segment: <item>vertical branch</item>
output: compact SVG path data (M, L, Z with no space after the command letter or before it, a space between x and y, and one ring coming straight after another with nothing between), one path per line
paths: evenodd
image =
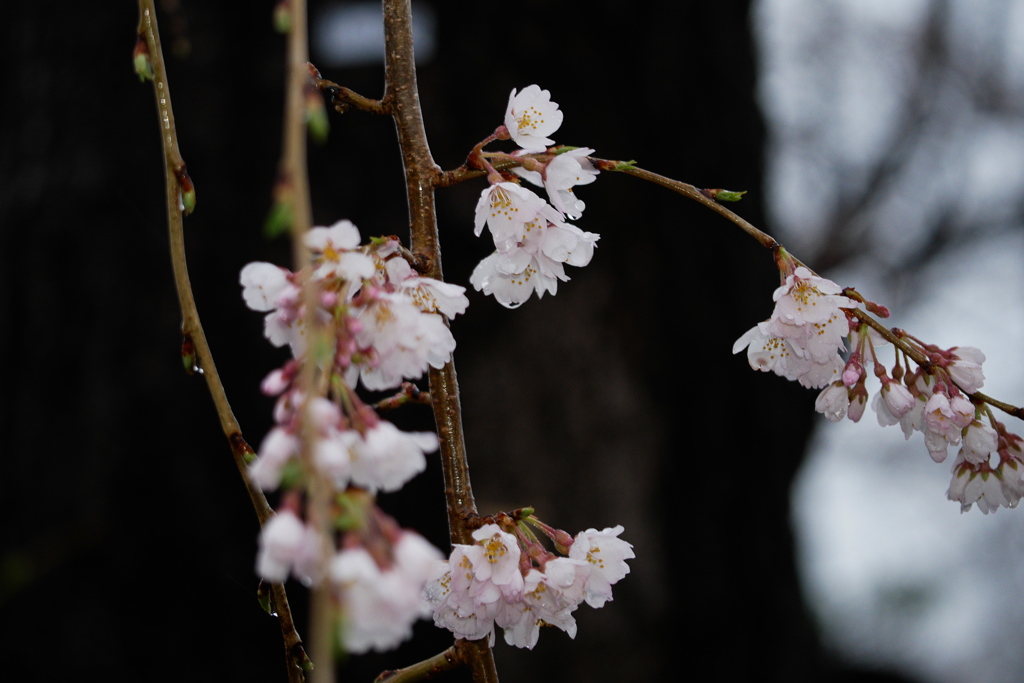
M415 69L410 0L383 0L385 39L385 82L384 106L395 119L405 172L410 216L411 250L426 263L424 274L432 278L443 279L433 191L442 173L430 153L420 108ZM430 390L438 432L445 483L451 543L472 544L469 520L478 515L470 481L463 429L458 385L454 364L451 360L441 370L430 368ZM457 643L470 667L475 683L498 683L492 653L486 641L461 641Z
M199 370L205 379L217 412L223 432L228 439L234 459L261 525L274 513L261 490L252 484L246 475L248 461L253 452L242 436L240 428L229 403L201 323L191 287L185 253L183 223L183 205L194 206L194 190L178 147L174 117L153 0L139 0L140 16L138 34L145 42L152 65L152 77L165 162L166 205L172 266L182 316L183 348L193 348ZM289 680L295 683L303 680L299 664L306 659L301 639L294 626L286 591L282 584L272 584L272 592L286 651ZM186 193L193 195L187 201Z
M307 143L305 103L306 91L309 84L307 10L305 0L289 0L291 19L289 30L286 63L286 87L281 166L281 180L287 187L294 272L302 272L310 263L310 255L304 244L305 235L313 225L307 163ZM311 445L315 437L306 418L308 399L315 395L317 364L313 356L317 342L323 332L315 315L307 315L307 356L299 378L300 391L307 397L300 415L301 457L309 474L307 516L309 524L320 532L324 562L333 554L333 526L329 515L330 487L312 463ZM310 651L314 665L312 676L313 683L332 683L335 679L334 653L335 633L334 604L329 580L322 580L310 590ZM307 312L317 311L317 289L313 280L309 279L303 289L303 301Z

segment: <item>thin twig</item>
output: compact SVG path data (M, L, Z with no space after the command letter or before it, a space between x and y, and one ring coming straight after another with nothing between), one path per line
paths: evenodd
M462 664L458 648L454 645L443 652L428 659L398 670L390 670L382 672L374 681L374 683L411 683L415 681L431 679L441 673L455 668Z
M405 171L411 226L411 251L425 261L425 275L438 279L443 278L433 190L442 174L429 150L418 97L414 57L410 0L383 0L385 39L385 91L383 102L395 119ZM445 481L451 542L464 544L473 542L466 522L478 513L470 483L455 365L451 360L441 369L430 368L430 391L438 433ZM470 643L464 650L475 683L497 683L498 679L491 650L486 639Z
M247 475L247 467L252 451L242 436L240 428L229 403L202 326L190 284L185 253L182 210L181 205L184 181L191 185L178 146L171 100L153 0L139 0L140 19L138 32L145 39L153 69L153 84L158 112L165 163L166 203L172 264L176 288L183 319L182 332L193 347L198 364L212 397L222 429L230 444L233 457L261 525L274 513L261 490L252 484ZM289 680L298 683L302 677L293 678L291 672L304 656L300 637L295 629L285 589L281 584L274 584L273 591L287 656L289 660Z
M746 232L766 248L774 249L780 245L769 235L758 229L744 219L704 194L695 186L660 175L635 166L591 157L591 161L601 170L616 170L662 186L677 192L707 207L725 217Z
M332 81L322 78L319 72L314 65L310 63L308 69L315 85L324 95L330 98L330 103L338 113L344 113L353 108L362 111L379 115L389 113L381 101L365 97Z

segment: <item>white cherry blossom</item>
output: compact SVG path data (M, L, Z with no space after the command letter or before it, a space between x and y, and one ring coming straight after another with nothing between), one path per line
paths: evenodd
M283 583L290 572L308 584L318 577L321 539L315 530L306 526L293 512L285 510L270 517L263 525L260 536L260 547L257 559L257 572L263 579L275 583Z
M953 359L946 368L953 380L966 392L972 394L981 389L984 384L984 374L981 366L985 359L985 353L974 347L953 347Z
M625 560L635 557L632 545L618 538L624 529L620 524L613 528L606 528L601 531L589 529L578 534L569 550L569 558L587 562L592 568L586 584L586 602L592 607L599 608L612 598L611 586L623 578L631 571Z
M553 140L547 137L556 131L562 123L563 115L557 104L551 101L549 92L534 84L527 87L517 94L516 88L511 92L505 116L505 125L514 141L522 148L533 151L541 151L550 145L555 144Z

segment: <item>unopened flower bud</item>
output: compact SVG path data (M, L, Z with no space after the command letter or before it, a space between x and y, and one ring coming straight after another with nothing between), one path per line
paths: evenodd
M190 334L185 334L182 339L181 350L181 355L183 366L187 374L191 375L204 373L199 365L193 339Z
M273 12L273 24L276 31L282 34L287 34L290 32L292 23L292 15L289 0L280 0L275 6Z
M144 37L140 35L137 40L133 56L135 73L139 76L140 82L154 79L154 71L147 44Z
M720 202L738 202L747 191L730 191L718 188L720 189L707 189L703 191L704 194L714 200Z
M327 139L330 126L322 95L314 86L306 90L305 109L306 121L310 138L317 144L323 144Z
M191 215L195 208L196 204L196 195L194 185L186 169L182 166L177 173L177 178L179 186L180 194L181 209L186 216Z

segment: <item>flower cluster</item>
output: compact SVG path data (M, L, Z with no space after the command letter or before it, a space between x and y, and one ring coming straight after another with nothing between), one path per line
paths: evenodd
M241 272L242 295L250 309L267 312L264 335L276 346L290 345L296 359L305 355L310 315L320 326L331 326L338 341L333 361L351 387L360 379L369 390L382 390L398 387L403 379L420 377L430 365L439 369L449 360L456 343L440 314L450 317L463 313L468 305L463 287L419 276L399 254L400 246L396 238L381 239L361 248L358 230L346 219L332 226L312 228L304 239L314 255L312 271L296 274L268 263L249 263ZM312 312L306 312L301 287L308 280L316 286L319 306Z
M869 369L882 385L870 402L881 427L900 424L906 439L919 431L934 462L945 462L949 447L959 447L947 496L960 504L966 513L975 502L985 514L1002 507L1016 507L1024 494L1024 454L1021 449L1021 438L1007 431L1003 424L996 421L985 401L972 396L984 386L983 353L974 347L938 348L901 332L902 339L928 361L914 371L901 366L899 352L892 374L876 356L876 348L889 342L866 324L859 324L851 336L850 318L845 311L859 304L844 294L837 284L811 274L805 267L795 267L774 295L776 306L771 318L748 331L734 344L734 354L746 347L751 367L797 380L806 387L824 387L815 403L816 410L833 422L848 418L857 423L868 406L867 378ZM847 336L856 337L847 361L841 357ZM868 308L887 317L887 309L867 301ZM791 262L783 250L781 263ZM904 352L908 364L912 358Z
M849 321L843 309L855 308L858 303L840 294L842 290L835 282L813 275L807 268L800 266L788 275L785 281L774 293L775 307L771 318L750 329L737 340L733 348L734 354L746 348L750 365L754 370L769 371L792 380L798 380L804 387L820 388L838 376L844 365L840 352L846 349L842 340L850 333Z
M555 148L548 153L545 146L555 144L548 136L556 131L562 120L562 113L547 91L532 84L518 93L512 90L503 126L488 140L510 138L522 147L512 154L478 153L479 164L488 170L489 187L482 192L475 212L475 235L480 236L485 226L490 230L496 251L477 266L469 280L476 289L492 295L507 308L519 307L534 291L539 298L545 293L556 294L558 281L568 281L564 264L580 267L589 264L599 235L581 230L566 222L566 218L578 219L586 206L572 192L575 186L593 182L598 172L586 157L595 150L584 148ZM511 160L520 164L504 175L495 170L488 158ZM545 189L548 201L518 183L521 179Z
M341 550L334 552L328 563L323 562L326 553L322 536L288 509L278 512L265 523L261 532L257 571L266 581L283 582L291 573L308 585L318 583L327 577L340 605L343 617L339 636L346 651L354 653L389 649L412 636L412 625L417 619L431 615L431 609L423 594L423 588L437 562L441 561L441 553L415 532L401 529L365 499L349 494L350 505L360 508L360 523L345 535ZM380 530L376 535L369 536L367 529ZM373 523L366 523L365 517L373 517Z
M572 537L565 532L552 529L530 516L525 520L543 530L567 556L559 556L547 551L522 523L514 524L506 516L504 520L515 533L509 533L493 522L473 532L474 545L456 545L449 560L438 564L435 578L427 584L425 591L433 609L435 623L450 630L456 637L470 639L488 638L493 645L496 627L502 627L507 644L533 649L538 639L540 626L556 626L574 638L577 628L572 613L584 601L596 609L612 599L611 587L630 571L625 560L634 557L631 545L617 537L623 530L622 526L601 530L589 529Z
M282 490L283 508L262 527L256 572L268 581L282 582L291 574L308 585L328 581L342 611L340 642L351 652L390 648L411 634L411 623L431 612L421 593L430 569L442 556L417 534L399 530L371 501L377 491L395 491L426 467L425 453L438 449L438 436L429 432L407 433L382 418L354 392L358 383L370 390L392 389L448 361L456 344L443 317L463 313L468 305L463 288L420 276L403 257L397 238L381 238L363 246L357 228L346 220L329 227L312 228L304 238L312 254L310 266L297 274L268 263L249 263L241 272L242 295L250 308L265 313L265 335L276 346L290 346L293 358L267 376L260 387L267 395L278 396L274 411L275 425L265 437L247 473L253 483L265 490ZM303 488L315 479L330 488L330 529L343 528L343 534L325 533L302 519ZM317 393L299 385L304 376Z

